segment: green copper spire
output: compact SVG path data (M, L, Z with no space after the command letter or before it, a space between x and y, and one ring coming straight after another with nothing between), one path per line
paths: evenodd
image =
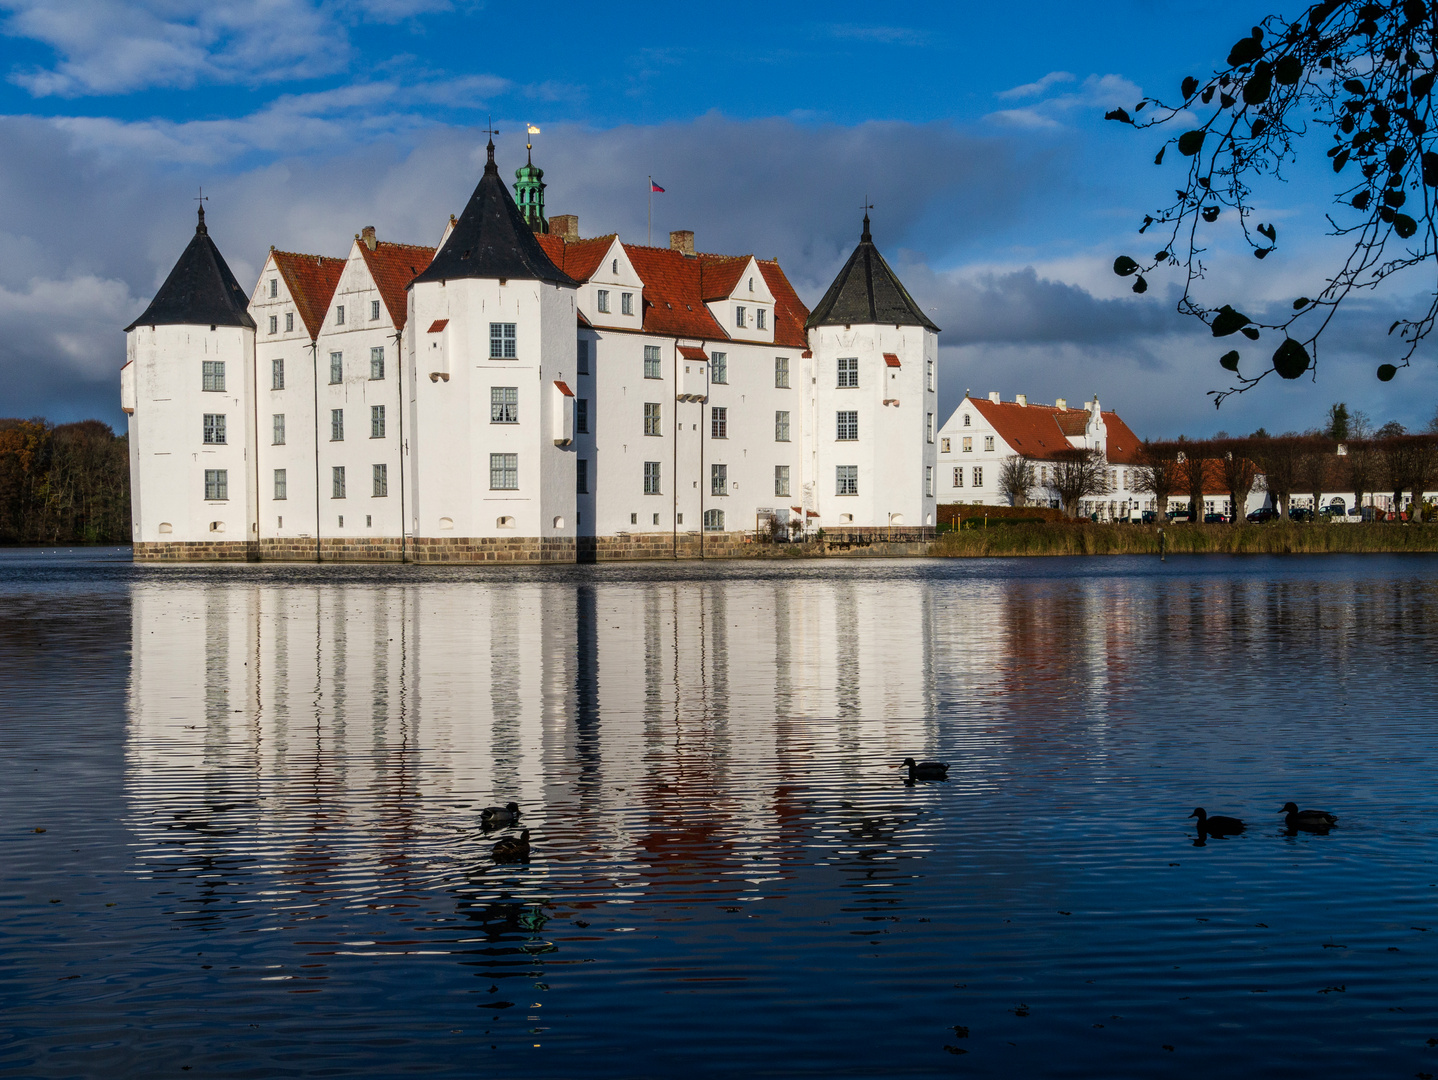
M545 217L543 170L532 164L532 146L527 146L528 158L526 165L516 170L515 201L526 222L535 233L548 234L550 225Z

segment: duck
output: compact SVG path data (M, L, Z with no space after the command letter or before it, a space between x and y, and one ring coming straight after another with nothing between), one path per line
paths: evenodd
M1198 819L1198 827L1201 832L1217 836L1240 833L1246 828L1245 823L1241 820L1233 817L1220 815L1208 815L1203 807L1197 807L1189 817Z
M526 828L519 837L506 837L493 844L492 853L495 860L500 862L517 861L528 858L530 851L530 831Z
M517 803L512 801L502 806L492 806L484 808L481 812L481 826L487 828L508 825L517 821L521 810Z
M1330 813L1319 810L1306 810L1300 811L1295 803L1289 801L1279 812L1286 815L1286 823L1289 828L1300 829L1326 829L1336 824L1337 817Z
M916 762L914 758L908 757L903 760L900 767L908 767L910 780L942 780L947 778L948 764L935 761L928 761Z

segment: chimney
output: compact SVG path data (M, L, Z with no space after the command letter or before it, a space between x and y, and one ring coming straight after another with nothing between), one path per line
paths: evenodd
M989 402L997 404L1001 402L1000 393L996 391L992 392L989 392L988 396Z
M696 254L694 240L694 234L692 230L678 230L670 232L670 249L692 257Z
M371 252L375 251L377 244L376 231L374 226L370 225L363 228L361 236L362 240L365 245Z
M1027 399L1025 394L1017 394L1015 398L1015 403L1022 407L1027 407Z
M1067 410L1067 402L1065 398L1057 398L1055 402L1055 408L1059 410Z
M557 236L567 242L573 242L579 239L578 219L577 215L569 214L554 215L549 218L550 234Z

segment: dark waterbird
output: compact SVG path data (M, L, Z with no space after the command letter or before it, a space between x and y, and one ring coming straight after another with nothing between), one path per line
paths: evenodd
M934 761L928 761L916 762L914 758L909 757L904 759L899 767L907 767L909 780L942 780L947 778L948 764Z
M1198 819L1198 827L1200 832L1215 836L1220 836L1236 834L1241 832L1246 828L1243 821L1234 817L1219 815L1208 815L1203 807L1197 807L1189 817Z
M493 844L492 853L495 860L499 862L509 862L527 859L530 852L529 830L525 828L519 837L506 837Z
M511 824L518 819L520 811L519 805L512 801L502 806L492 806L484 808L481 812L481 825L485 828L497 827Z
M1337 822L1336 816L1322 810L1299 810L1295 803L1289 802L1279 811L1285 815L1286 826L1290 829L1300 829L1318 831L1325 831Z

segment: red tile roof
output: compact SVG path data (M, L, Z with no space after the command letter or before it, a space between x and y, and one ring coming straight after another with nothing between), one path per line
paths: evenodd
M686 359L698 361L708 359L703 349L689 346L680 346L678 351Z
M774 343L783 347L807 350L808 340L805 324L809 316L809 310L800 299L776 260L756 260L771 292L775 296Z
M407 308L406 291L410 281L428 266L436 250L431 247L380 241L373 252L363 242L360 247L369 270L381 294L396 330L402 330L407 320Z
M614 234L568 242L559 236L550 234L537 234L541 247L555 265L577 281L585 281L597 271L616 238Z
M343 258L335 258L280 251L272 248L271 254L312 340L316 339L347 260Z
M443 331L447 325L449 321L448 319L436 319L428 329L427 333L435 333Z
M887 367L901 367L901 363L897 355L892 353L884 353L883 356Z
M734 293L744 270L748 263L749 256L726 256L702 253L697 256L700 266L700 287L701 297L705 302L728 298Z
M1089 413L1082 409L1059 409L1055 406L1034 404L1020 405L1015 402L996 402L972 397L967 399L1012 449L1023 456L1040 460L1050 460L1073 447L1066 436L1081 436L1086 431ZM1137 463L1140 440L1115 412L1105 410L1102 414L1107 430L1106 458L1112 464L1131 465Z
M727 340L729 336L701 299L700 261L673 250L625 244L625 251L644 285L643 331L650 333L702 339Z
M554 384L563 396L570 397L576 396L565 381L554 380Z

